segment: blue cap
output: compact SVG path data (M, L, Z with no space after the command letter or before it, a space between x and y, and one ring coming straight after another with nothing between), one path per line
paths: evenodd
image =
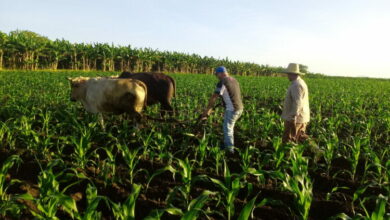
M227 73L227 69L223 66L220 66L215 69L215 74L220 73Z

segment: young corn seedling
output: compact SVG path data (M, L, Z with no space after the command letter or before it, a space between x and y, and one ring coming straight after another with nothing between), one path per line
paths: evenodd
M37 210L30 209L31 214L36 217L42 219L59 219L56 215L59 208L60 208L70 215L72 219L78 212L76 202L73 198L69 196L64 194L67 189L73 185L79 183L79 181L71 184L66 187L60 192L59 187L58 177L62 175L63 171L58 174L53 174L52 167L56 165L60 161L55 161L48 165L47 169L42 171L40 176L38 178L38 185L40 193L39 198L35 199L31 198L35 204L37 208Z
M292 175L285 173L285 178L282 183L283 187L294 194L297 207L299 213L302 219L307 220L309 216L309 212L312 200L312 193L313 185L308 175L308 159L302 156L302 149L298 149L304 147L300 146L293 146L290 151L290 157L291 169Z
M137 199L141 190L141 185L136 184L132 184L133 188L131 193L127 199L123 204L119 204L111 202L113 214L116 219L130 220L134 220L136 216L135 215L135 207Z
M185 160L178 159L178 162L181 169L177 170L180 175L184 184L184 188L183 186L184 191L180 190L181 191L183 192L183 195L187 201L189 200L190 190L191 192L192 176L192 167L187 157Z
M333 193L334 193L340 190L341 189L347 190L351 188L348 187L333 187L330 193L329 191L326 196L326 200L329 201Z
M279 137L275 137L272 141L273 146L275 151L274 151L273 155L273 159L275 164L276 169L279 169L282 164L285 160L286 150L284 147L286 146L284 145L282 145L282 139Z
M199 145L196 149L195 156L195 158L198 158L198 162L200 167L202 167L206 156L207 150L207 146L209 141L205 134L206 133L204 133L202 138L198 140L200 141Z
M8 157L3 163L2 167L0 171L0 199L3 200L8 200L8 197L6 193L7 187L5 183L8 170L16 164L17 165L21 163L22 161L19 156L15 155L11 155L13 156Z
M103 196L99 196L96 187L95 187L90 184L89 183L86 190L86 194L87 206L85 210L82 214L83 215L79 214L76 219L84 220L97 219L102 219L102 214L97 209L97 208L101 201L105 202L108 207L109 205L109 201L107 197Z
M366 165L367 169L365 170L365 174L370 167L374 168L372 173L375 178L377 181L378 185L384 186L387 182L388 184L389 176L386 172L386 162L390 164L390 161L386 160L386 156L389 151L389 149L384 149L381 155L370 148L368 150L367 148L369 159L366 160Z
M248 202L243 208L240 213L238 217L238 220L248 220L249 218L253 219L254 218L253 213L254 209L258 207L264 206L268 201L268 199L264 199L259 203L257 204L255 203L258 196L256 196Z
M364 200L365 202L366 198L360 201L361 207L363 208L365 216L359 213L354 217L349 217L347 214L343 213L337 215L332 217L331 219L334 220L338 219L347 220L353 220L357 219L361 220L386 220L390 219L390 213L386 212L386 209L388 198L381 194L377 197L376 202L375 210L371 213L370 214L364 205Z
M71 142L73 143L74 147L74 152L72 155L75 160L76 166L82 168L82 169L85 168L90 160L88 159L91 157L91 153L87 151L91 150L89 149L91 148L90 137L89 135L85 136L82 136L78 139L74 137L71 137Z
M12 132L10 128L7 124L6 122L0 122L0 147L6 147L12 150L16 149L15 148L15 140L13 136Z
M337 135L334 133L333 133L331 138L327 140L326 145L326 147L324 153L324 158L326 162L326 167L328 177L329 176L332 164L331 164L337 148L338 146L339 141Z
M181 216L181 220L196 220L200 214L200 213L204 213L206 216L206 218L208 218L206 212L202 210L203 207L214 193L211 192L206 190L207 191L203 191L201 195L191 201L188 205L184 212L180 209L172 206L168 208L164 209L154 210L144 219L147 220L160 220L162 215L166 212L172 215L177 216Z
M355 181L355 177L360 156L361 152L361 149L362 145L367 144L368 144L366 140L367 139L363 139L356 137L354 138L353 139L353 144L349 147L351 147L351 154L350 158L351 166L351 176L353 181Z
M8 187L20 181L16 179L12 179L6 186L6 177L9 169L15 165L19 165L22 161L19 156L15 155L12 155L5 160L0 170L0 201L1 199L0 206L0 216L4 216L3 217L11 215L12 216L16 219L20 217L21 211L25 208L18 201L18 199L25 199L27 200L32 197L28 194L16 195L8 195L6 192Z
M239 216L238 219L239 220L245 220L249 219L249 216L250 218L252 212L255 207L255 202L257 198L257 196L256 196L246 204L241 211Z
M356 201L358 201L361 196L362 196L369 186L370 185L366 185L361 187L360 187L354 192L352 201L351 203L352 207L352 211L355 215L356 214L355 211L355 205Z
M386 208L388 205L388 197L386 197L381 194L380 194L376 200L376 206L374 211L370 214L367 210L363 203L364 202L361 202L361 206L363 207L366 217L365 215L364 217L359 214L357 215L360 217L362 217L362 219L373 220L385 220L390 219L390 213L386 212Z
M169 204L175 199L180 199L175 196L177 192L179 192L184 200L185 206L188 206L188 204L191 198L190 199L191 186L197 181L206 177L202 175L201 175L194 177L192 176L192 172L193 168L192 165L188 159L187 157L185 160L177 159L178 164L180 168L175 170L175 173L179 174L181 177L181 182L184 184L177 187L169 194L167 198L168 204Z
M255 156L257 152L258 154L258 149L253 147L254 146L250 146L243 149L245 150L240 152L241 162L241 166L244 172L247 172L248 170L251 166L252 165L251 160L254 154Z
M125 161L128 167L129 171L129 180L130 184L133 184L133 181L136 175L140 172L148 172L144 169L138 169L137 171L136 167L139 162L140 155L138 154L140 150L139 148L134 150L130 150L128 146L119 144L117 144L118 149L121 151L123 158Z
M237 175L232 175L227 165L226 161L224 161L224 182L221 181L217 179L209 177L209 180L220 188L224 197L224 199L223 203L227 211L227 219L230 220L234 216L235 210L234 202L238 194L241 187L241 183L240 181L241 177L239 177L233 178Z
M102 161L101 160L98 164L98 169L102 171L99 174L99 175L104 181L104 183L105 185L110 184L116 181L116 166L115 162L116 160L116 156L112 153L112 149L104 148L103 149L108 157Z
M212 192L206 190L198 197L190 202L186 211L183 215L181 219L184 220L196 220L201 212L203 207L209 199L209 196L213 194Z
M149 186L149 185L154 178L159 175L167 171L172 172L174 180L176 175L180 175L181 179L182 185L175 187L168 195L166 200L169 205L175 200L179 200L187 206L190 199L191 186L197 181L206 179L207 177L203 175L196 176L192 176L192 172L193 168L187 157L185 160L178 159L176 160L179 167L178 169L174 168L171 164L163 168L158 170L151 175L148 181L146 190ZM178 192L181 196L179 197L177 196Z
M222 169L222 165L223 155L221 152L220 148L218 147L212 147L211 150L211 154L213 158L214 156L215 170L217 175L219 175Z

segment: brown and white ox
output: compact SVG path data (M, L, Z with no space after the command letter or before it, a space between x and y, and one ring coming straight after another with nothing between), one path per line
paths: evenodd
M121 114L125 113L134 118L137 123L140 120L142 111L146 104L147 98L147 87L143 82L135 79L119 79L99 77L92 78L88 77L78 77L74 78L68 78L71 85L71 94L70 101L80 101L86 110L91 113L105 113ZM103 119L101 114L99 116L104 129Z

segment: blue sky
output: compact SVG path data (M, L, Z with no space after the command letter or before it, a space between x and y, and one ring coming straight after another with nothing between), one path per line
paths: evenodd
M109 0L0 0L0 31L7 32L17 29L30 30L53 39L62 38L75 42L107 42L122 45L130 44L137 47L149 47L158 49L200 54L220 58L228 57L234 60L246 61L277 66L285 66L290 62L296 62L308 65L310 71L324 73L330 75L382 77L390 78L390 0L384 0L233 0L137 0Z

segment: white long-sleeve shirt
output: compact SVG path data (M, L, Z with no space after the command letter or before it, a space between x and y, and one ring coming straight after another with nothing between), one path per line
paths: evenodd
M302 80L299 76L296 80L292 81L287 91L286 97L284 103L282 115L282 118L287 121L290 121L295 119L296 123L306 123L310 121L310 114L308 90L307 86L303 79Z

